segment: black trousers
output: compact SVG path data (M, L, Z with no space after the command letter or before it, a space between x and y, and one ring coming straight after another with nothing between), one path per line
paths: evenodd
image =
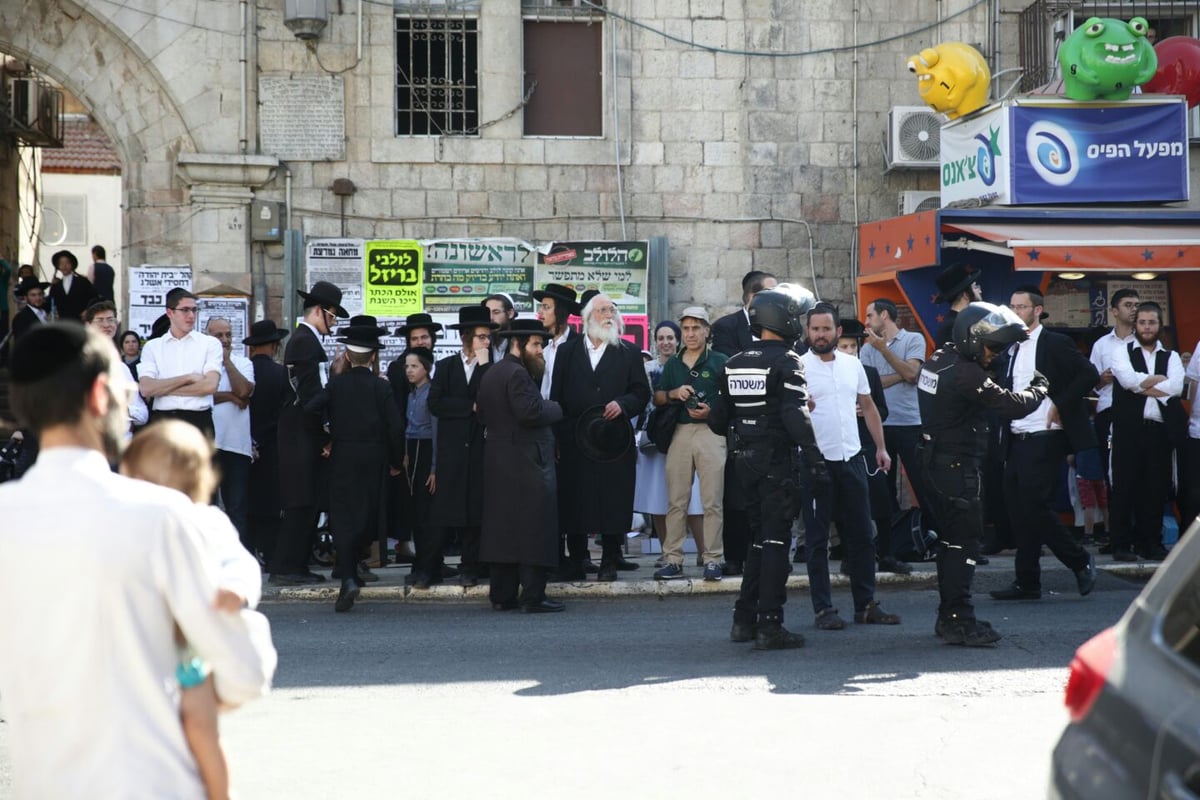
M250 456L223 450L216 450L216 460L221 472L221 482L219 488L220 499L227 515L238 532L240 540L247 549L253 552L253 544L249 538L247 523L249 483L249 475L252 461Z
M725 484L724 493L723 547L726 563L744 564L750 540L750 535L748 519L745 509L735 465L735 460L731 457L726 460L724 475Z
M211 409L201 411L181 410L156 410L151 411L150 418L150 423L164 419L176 419L193 425L199 429L210 439L214 438L215 432Z
M532 605L542 602L545 598L548 569L542 566L506 563L492 563L490 567L489 599L493 603L506 604L517 602L523 605Z
M317 505L284 508L279 534L269 566L269 572L274 575L293 575L307 572L318 515Z
M876 561L865 460L861 453L847 461L825 461L831 479L828 483L811 487L811 500L804 504L805 542L810 591L814 612L818 614L833 606L828 561L828 550L830 523L836 520L845 552L844 561L848 566L855 612L863 612L874 597Z
M942 525L938 532L943 546L936 561L940 601L938 614L940 619L975 619L971 593L976 561L979 556L983 532L982 475L980 461L964 457L941 457L922 449L931 502Z
M589 557L588 534L567 534L565 538L567 554L566 561L571 564L582 565ZM623 545L623 536L619 534L600 534L602 551L601 565L614 564L623 559L624 554Z
M1114 548L1131 549L1143 552L1162 543L1163 510L1168 498L1171 475L1171 448L1164 424L1145 420L1140 426L1130 429L1114 430L1112 450L1112 478L1113 490L1110 496L1110 511L1111 541Z
M890 485L890 495L897 502L895 509L899 509L898 498L899 466L902 462L916 498L917 503L922 509L922 525L925 530L940 530L926 497L928 493L925 479L918 455L918 450L921 440L921 426L883 426L886 449L892 461L892 467L887 474Z
M251 512L247 517L247 539L246 546L251 552L261 554L266 563L270 564L273 557L276 543L279 537L281 524L281 516L278 512L274 515L262 515Z
M770 452L747 451L733 454L736 473L743 496L750 535L750 544L746 552L741 590L735 603L734 620L742 624L780 625L783 621L783 607L786 601L786 585L789 569L788 558L791 519L794 515L798 486L790 456L786 454L772 458Z
M1005 494L1017 549L1015 563L1016 581L1023 589L1040 590L1040 548L1044 545L1066 566L1074 572L1086 567L1089 559L1088 553L1066 531L1052 505L1061 481L1061 467L1069 449L1064 431L1040 431L1033 434L1011 434L1005 473Z

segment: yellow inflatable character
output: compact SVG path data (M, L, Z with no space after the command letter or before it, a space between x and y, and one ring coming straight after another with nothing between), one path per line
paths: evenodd
M907 62L907 68L918 76L918 87L923 100L935 110L945 114L952 120L986 106L991 80L990 70L982 55L974 48L962 42L946 42L924 50Z

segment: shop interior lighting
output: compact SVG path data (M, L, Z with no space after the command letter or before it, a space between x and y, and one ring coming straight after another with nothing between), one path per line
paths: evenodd
M1144 281L1148 281L1156 279L1158 277L1157 273L1151 272L1133 272L1130 277L1135 280Z
M1058 277L1065 280L1079 280L1085 278L1085 273L1081 272L1062 272L1058 273Z

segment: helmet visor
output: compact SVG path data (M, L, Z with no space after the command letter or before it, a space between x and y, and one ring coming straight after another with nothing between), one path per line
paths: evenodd
M1020 318L1008 306L993 306L987 313L971 326L971 335L994 350L1005 348L1014 343L1028 339L1028 330Z

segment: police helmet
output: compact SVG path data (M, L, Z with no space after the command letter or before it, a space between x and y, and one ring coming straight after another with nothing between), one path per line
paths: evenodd
M782 283L773 288L756 293L748 311L751 330L755 336L760 336L763 330L770 330L790 341L795 339L803 333L805 314L816 305L816 299L810 290L795 284Z
M959 353L975 361L982 355L982 346L986 345L995 352L1002 351L1012 344L1028 339L1028 329L1012 310L1005 306L998 306L984 302L973 302L958 313L953 330L953 340Z

